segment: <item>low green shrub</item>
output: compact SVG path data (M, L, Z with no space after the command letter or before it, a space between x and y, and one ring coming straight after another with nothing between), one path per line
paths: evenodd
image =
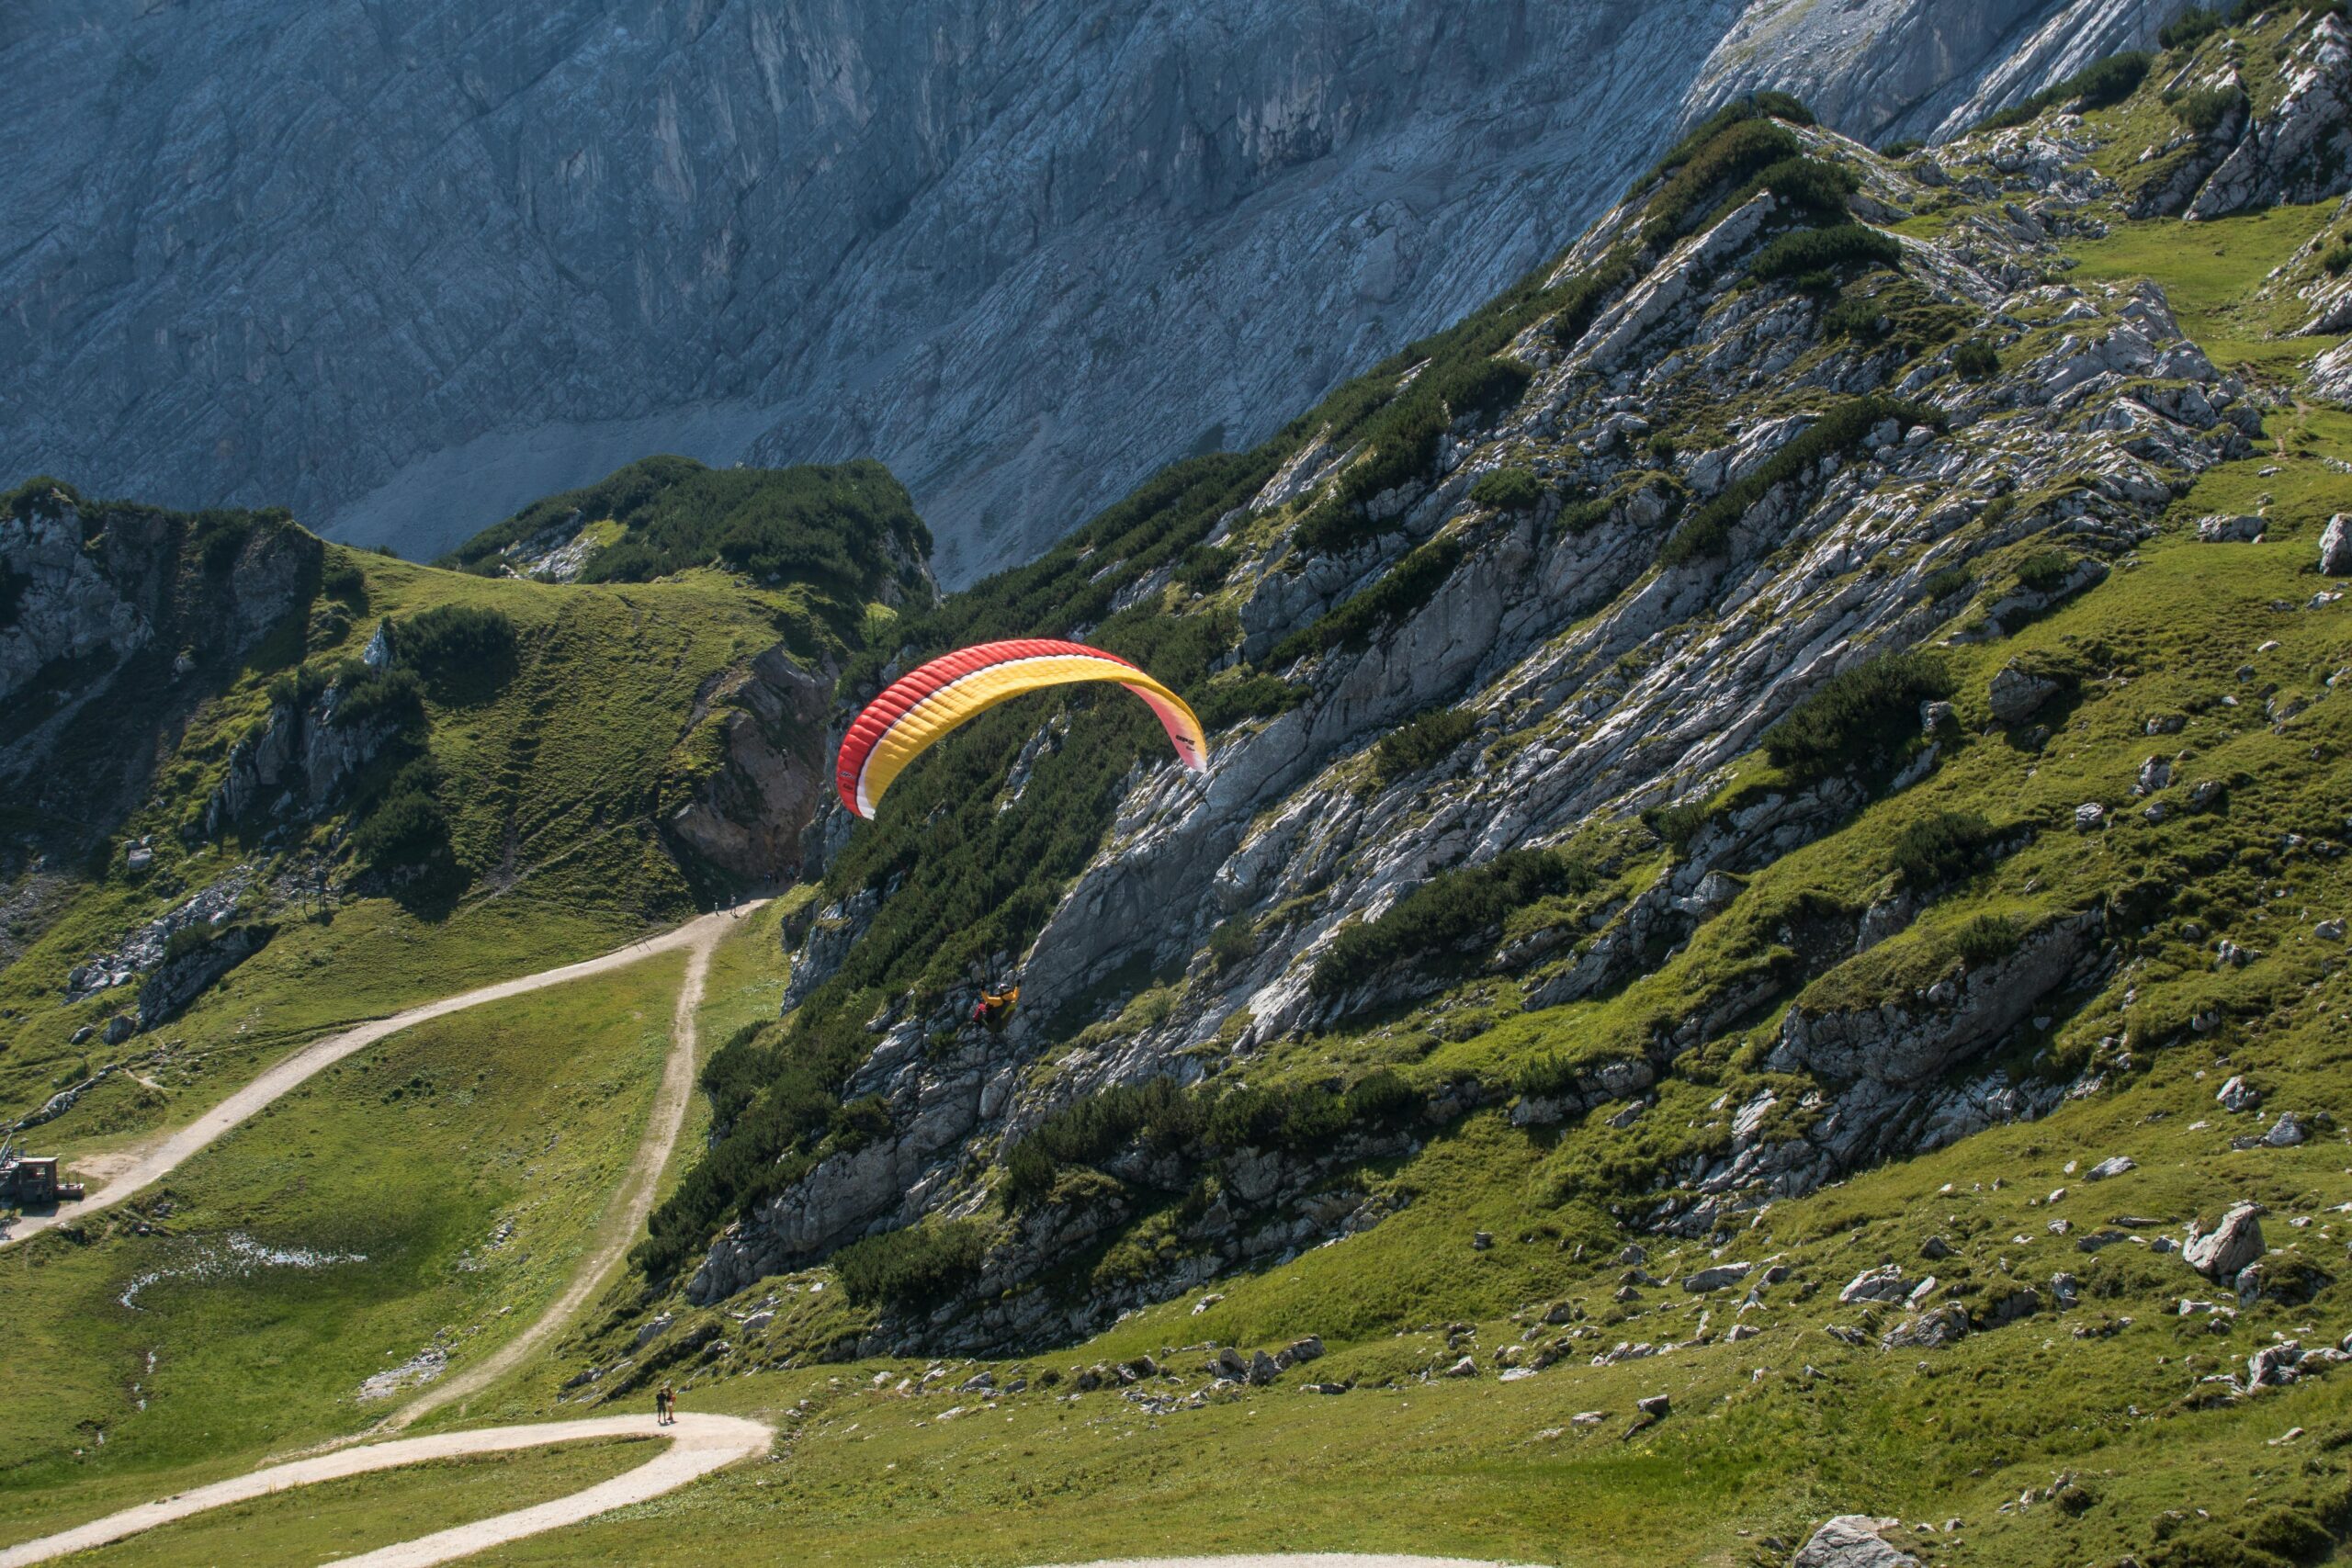
M513 621L503 610L463 604L438 605L394 626L392 637L395 664L413 669L438 689L477 683L512 662L516 640Z
M1235 680L1216 682L1203 688L1193 706L1205 729L1213 733L1250 718L1274 716L1300 705L1312 694L1308 688L1293 684L1271 674L1252 673Z
M1594 874L1587 865L1557 851L1510 851L1481 864L1441 874L1403 897L1375 919L1342 927L1321 955L1308 979L1311 991L1328 997L1350 989L1394 965L1457 948L1499 925L1510 912L1539 898L1589 887Z
M1977 916L1958 929L1952 939L1953 948L1964 964L1972 967L1997 962L2016 953L2025 937L2023 928L2012 918L1996 913Z
M335 703L329 722L338 728L353 728L374 721L389 721L399 730L413 729L423 724L423 688L417 673L405 668L375 669L356 659L339 664L331 682L335 687Z
M1470 498L1476 504L1504 512L1532 511L1541 502L1546 489L1532 469L1514 467L1497 469L1481 477L1471 488Z
M1966 379L1980 381L1999 373L2001 364L1997 349L1988 341L1982 338L1970 338L1955 345L1951 358L1954 372Z
M2032 553L2022 559L2017 567L2017 579L2020 585L2032 592L2044 593L2055 591L2063 585L2075 567L2075 558L2064 550L2047 549Z
M1257 944L1253 922L1245 916L1235 916L1220 923L1212 933L1205 947L1212 973L1222 973L1246 963L1256 954Z
M1324 1149L1348 1130L1347 1108L1340 1096L1319 1085L1266 1087L1240 1086L1217 1097L1209 1114L1205 1141L1220 1152L1251 1148L1310 1152Z
M1382 738L1374 749L1374 774L1381 785L1419 773L1452 752L1476 730L1476 715L1464 709L1442 709L1422 714Z
M1564 505L1556 519L1558 526L1569 536L1579 536L1588 533L1606 521L1611 509L1609 502L1597 496L1569 502Z
M1763 745L1769 760L1798 780L1810 781L1846 768L1881 761L1918 733L1918 708L1923 702L1948 698L1954 689L1951 677L1940 660L1927 654L1893 652L1835 674L1764 731Z
M1191 547L1181 559L1174 575L1176 581L1195 592L1211 592L1226 583L1238 558L1238 552L1233 548L1203 544Z
M1974 585L1973 576L1965 565L1952 564L1939 569L1922 579L1918 586L1917 599L1921 602L1938 602L1965 592Z
M346 558L331 559L322 570L321 589L327 597L342 602L356 610L364 608L367 602L365 574L359 567Z
M436 795L442 780L430 757L416 757L395 774L385 793L353 832L350 841L354 858L366 869L378 873L426 865L447 854L448 848L447 818Z
M2186 128L2199 135L2210 135L2245 104L2243 87L2233 85L2192 89L2173 98L2170 105L2176 116Z
M978 1221L964 1220L934 1224L921 1223L857 1241L835 1253L830 1260L851 1302L917 1310L935 1305L977 1275L985 1258L988 1232Z
M1642 814L1643 820L1677 855L1685 854L1713 815L1705 801L1646 807Z
M2190 49L2227 25L2218 9L2195 6L2161 28L2158 33L2158 43L2165 51Z
M1875 343L1884 335L1889 322L1881 303L1873 295L1846 295L1838 299L1822 316L1822 326L1825 336L1831 338L1850 338L1864 344Z
M2352 268L2352 238L2340 239L2322 254L2321 265L2332 276L2340 276Z
M1900 886L1915 891L1925 891L1954 880L1985 864L2000 834L1983 816L1971 812L1942 811L1907 824L1897 836L1891 856L1891 867Z
M1843 222L1826 227L1799 229L1781 234L1762 246L1751 258L1747 268L1753 276L1770 280L1785 280L1853 265L1899 267L1903 254L1901 245L1892 235L1860 223Z

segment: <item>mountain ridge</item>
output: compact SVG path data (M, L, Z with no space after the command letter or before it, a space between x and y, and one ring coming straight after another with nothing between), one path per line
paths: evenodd
M0 265L0 351L23 368L0 399L6 463L174 504L287 503L331 535L432 557L530 501L662 448L720 463L880 457L909 484L941 534L940 575L959 584L1033 553L1178 456L1258 440L1272 418L1525 270L1563 212L1578 220L1702 103L1682 97L1736 5L1665 14L1638 6L1439 14L1402 0L1366 0L1306 13L1240 0L1197 18L942 0L912 19L796 6L773 18L721 4L669 22L608 0L530 16L432 7L391 24L353 3L308 9L290 26L274 0L207 10L27 13L0 64L102 116L99 140L28 139L0 188L10 209L43 215L38 237ZM1819 17L1800 17L1768 65L1722 91L1773 85L1820 49ZM2038 10L2070 17L2154 17L2143 0L2047 0ZM226 95L217 62L234 54L238 76L319 86ZM1966 79L1986 62L1929 50L1928 77ZM365 215L335 194L356 184L390 193ZM1896 16L1874 45L1902 54L1914 17ZM156 186L126 186L109 169L175 170ZM219 241L239 220L269 238L234 248ZM1282 303L1242 312L1273 278Z

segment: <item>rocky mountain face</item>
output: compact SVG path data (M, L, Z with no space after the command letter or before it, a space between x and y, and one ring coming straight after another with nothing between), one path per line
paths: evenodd
M89 502L43 482L0 499L0 784L22 816L9 826L73 846L107 830L143 793L157 755L168 752L192 710L226 673L276 635L295 627L318 586L321 543L281 513L179 514L138 505Z
M1235 0L1136 14L1092 1L927 0L918 6L570 0L553 6L234 0L196 7L101 0L34 0L0 19L0 70L40 87L42 112L15 117L0 161L0 197L19 240L0 255L0 466L182 505L288 503L334 535L431 557L534 498L664 448L717 461L881 457L907 481L939 536L941 576L955 583L1029 557L1161 464L1192 451L1248 446L1340 378L1519 275L1599 209L1678 124L1754 87L1796 87L1856 136L1943 131L2147 33L2172 5L2154 0L2016 0L1963 7L1900 0L1836 7L1731 0L1458 8L1414 0L1348 0L1306 7Z
M1397 1196L1365 1185L1366 1162L1417 1148L1430 1132L1482 1105L1522 1126L1637 1124L1662 1095L1693 1109L1690 1135L1663 1134L1608 1190L1611 1212L1647 1230L1724 1241L1776 1199L2095 1093L2221 1014L2150 1005L2135 935L2162 919L2182 874L2114 879L2086 846L2151 834L2130 857L2176 852L2165 834L2216 835L2276 853L2284 822L2227 818L2251 777L2200 749L2270 738L2337 684L2255 685L2199 701L2221 728L2126 693L2147 673L2093 606L2120 592L2177 499L2223 465L2246 461L2282 395L2215 367L2159 286L2070 278L2069 243L2103 236L2133 215L2233 212L2343 193L2347 168L2312 152L2341 135L2352 80L2340 17L2290 13L2163 61L2132 114L2160 114L2160 83L2276 62L2211 126L2142 149L2146 118L2066 114L1885 159L1786 105L1703 126L1562 257L1443 338L1353 383L1243 466L1155 481L1154 516L1092 528L1027 570L949 603L957 637L1005 625L1101 637L1203 671L1192 689L1216 740L1205 785L1084 709L953 743L875 828L816 833L839 857L797 942L789 1007L761 1060L778 1072L838 1072L831 1122L778 1120L714 1063L722 1139L669 1215L674 1233L724 1220L678 1275L697 1304L830 1256L891 1257L922 1276L842 1351L1016 1349L1097 1330L1126 1307L1376 1223ZM1133 757L1069 874L1014 891L983 826L1053 796L1088 747ZM925 901L953 902L976 867L1006 900L1044 899L1015 945L876 957L908 942ZM2070 715L2117 704L2114 777L2075 784ZM2003 780L1975 810L1906 806L1951 773ZM980 982L1018 977L1024 1009L1001 1032L970 1017ZM1978 875L2016 901L1963 919L1937 907ZM2188 547L2222 551L2284 522L2210 520ZM1789 867L1877 866L1831 892ZM2313 253L2268 287L2321 288ZM2071 627L2028 651L1998 651L2026 627ZM2277 614L2329 614L2342 585ZM1084 1290L1060 1288L1074 1257L1095 1260ZM2226 939L2207 968L2259 958Z

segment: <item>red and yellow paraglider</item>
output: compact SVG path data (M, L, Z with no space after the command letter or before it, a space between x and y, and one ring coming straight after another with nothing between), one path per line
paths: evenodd
M837 760L837 790L845 807L868 819L891 783L922 752L988 708L1029 693L1063 684L1106 681L1123 685L1153 709L1184 766L1194 773L1205 773L1208 748L1204 730L1192 708L1171 690L1129 661L1080 643L1026 637L978 645L936 658L895 682L861 712L844 737Z

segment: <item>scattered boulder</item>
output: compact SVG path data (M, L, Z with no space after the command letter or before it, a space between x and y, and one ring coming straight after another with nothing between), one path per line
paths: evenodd
M2322 535L2319 545L2319 571L2327 576L2352 576L2352 514L2338 513L2331 517Z
M1993 717L2003 726L2014 726L2031 716L2064 688L2062 682L2030 673L2015 662L2005 665L1992 679L1987 691Z
M1886 1348L1940 1348L1955 1343L1969 1332L1971 1326L1966 1309L1955 1302L1913 1319L1905 1319L1884 1337L1883 1343Z
M2257 1141L2262 1145L2272 1147L2290 1147L2299 1145L2306 1141L2307 1136L2302 1121L2292 1111L2281 1112L2274 1123Z
M2217 1100L2224 1109L2235 1112L2250 1111L2259 1106L2262 1098L2259 1090L2246 1080L2243 1075L2233 1075L2223 1085L2216 1097Z
M2103 1180L2122 1175L2135 1168L2135 1162L2127 1156L2116 1156L2101 1161L2085 1173L2085 1179L2092 1181Z
M1478 1375L1475 1357L1465 1354L1443 1371L1442 1375L1448 1378L1470 1378Z
M1838 1299L1842 1305L1866 1302L1895 1302L1906 1299L1914 1287L1905 1280L1899 1265L1889 1264L1860 1273L1841 1291Z
M2199 542L2250 542L2259 540L2264 534L2266 523L2260 516L2246 514L2229 515L2218 514L2200 518L2196 526Z
M1920 1249L1920 1256L1927 1260L1939 1260L1953 1255L1954 1249L1939 1235L1928 1237Z
M2296 1380L2303 1351L2299 1342L2289 1340L2257 1349L2248 1358L2245 1385L2249 1390L2266 1387L2280 1387Z
M1694 1271L1683 1280L1683 1288L1690 1293L1705 1293L1731 1287L1740 1282L1752 1271L1754 1264L1744 1260L1715 1265Z
M1792 1558L1791 1568L1919 1568L1919 1560L1890 1544L1883 1537L1900 1529L1900 1520L1860 1515L1835 1517L1820 1527Z
M2230 1207L2211 1231L2205 1231L2194 1221L2189 1224L2182 1253L2184 1260L2199 1274L2217 1280L2232 1279L2262 1257L2267 1247L2258 1220L2263 1206L2244 1201Z

